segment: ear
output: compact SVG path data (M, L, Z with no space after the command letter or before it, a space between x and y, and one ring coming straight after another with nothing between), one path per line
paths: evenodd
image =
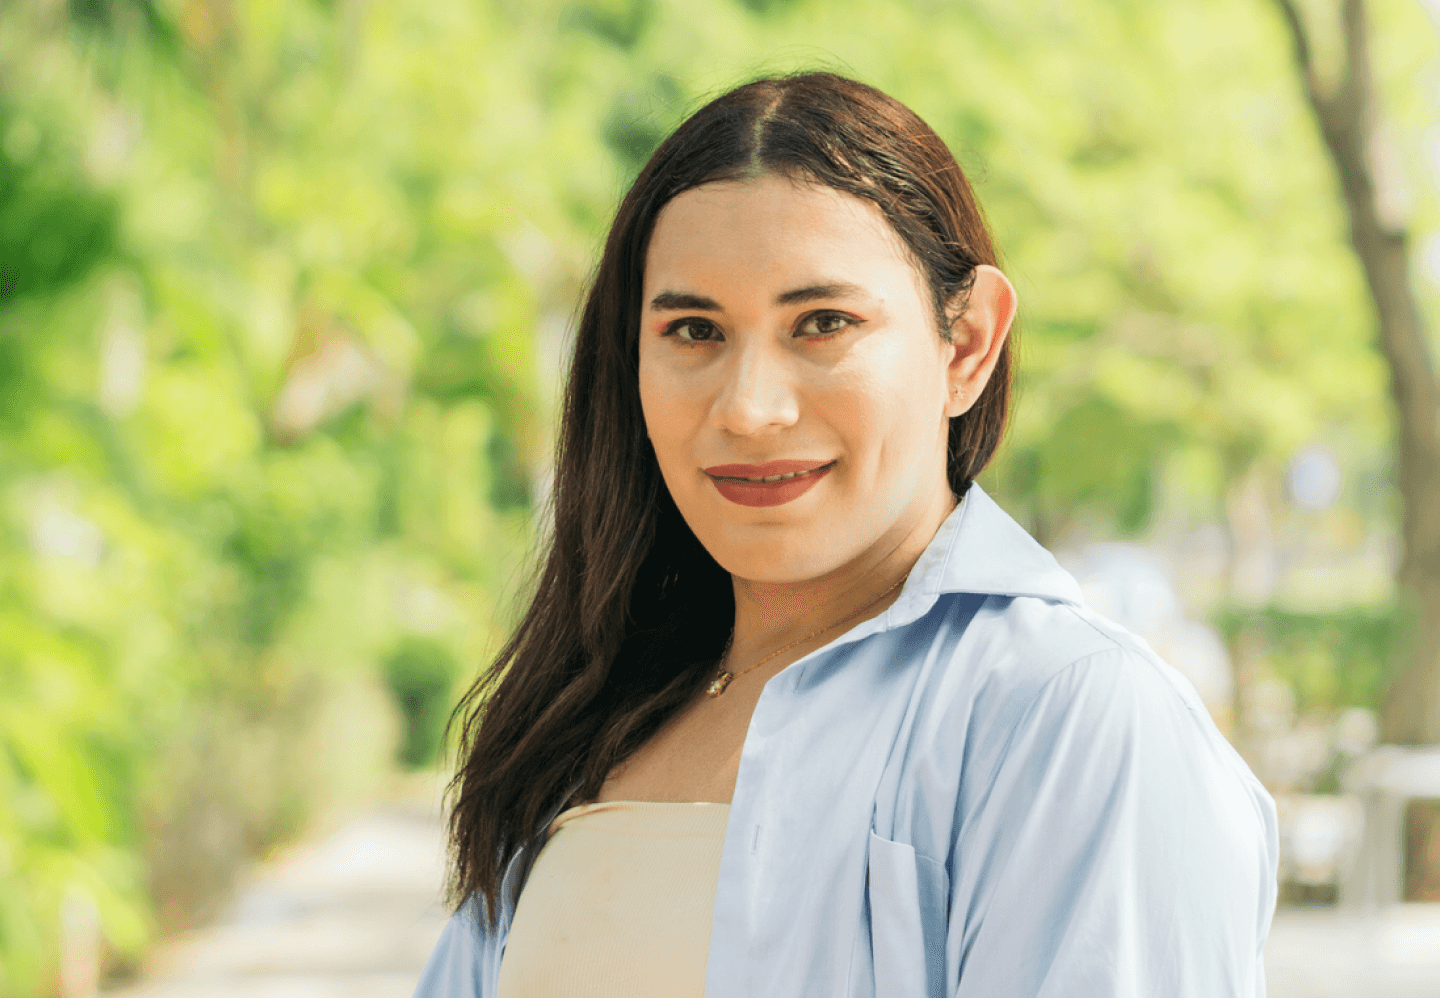
M951 357L948 364L947 386L950 395L944 412L948 418L961 415L975 404L990 378L1007 338L1018 307L1018 295L1008 278L994 266L983 264L976 268L975 278L964 311L953 319L951 327Z

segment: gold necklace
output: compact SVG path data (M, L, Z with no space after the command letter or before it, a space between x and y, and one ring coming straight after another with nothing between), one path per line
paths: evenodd
M722 694L733 680L755 669L795 646L803 643L836 628L862 614L876 605L897 588L908 578L908 573L874 600L838 621L791 643L772 653L753 665L738 673L733 674L721 668L707 690L708 697L714 698ZM733 628L721 656L722 662L727 658L734 634Z

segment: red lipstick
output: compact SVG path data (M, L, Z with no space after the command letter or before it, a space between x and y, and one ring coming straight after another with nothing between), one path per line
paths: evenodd
M834 467L834 461L822 463L803 460L781 460L758 464L733 464L713 466L703 469L711 478L718 492L728 500L744 506L757 507L777 506L795 500L809 490ZM781 475L791 476L772 482L758 480Z

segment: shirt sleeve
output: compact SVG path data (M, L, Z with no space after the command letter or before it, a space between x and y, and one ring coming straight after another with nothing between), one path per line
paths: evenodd
M475 921L476 902L472 899L450 918L427 962L413 994L413 998L485 998L482 983L484 979L479 931Z
M1063 669L1042 686L991 770L987 786L973 788L949 858L952 884L946 963L959 969L955 998L1224 998L1264 998L1263 950L1276 898L1277 835L1273 802L1212 722L1187 682L1163 664L1132 649L1118 648L1090 656Z

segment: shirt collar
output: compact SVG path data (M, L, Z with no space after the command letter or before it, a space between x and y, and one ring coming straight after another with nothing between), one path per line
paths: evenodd
M908 624L927 613L942 593L968 593L1011 596L1030 596L1080 605L1084 603L1078 583L1051 554L990 498L978 484L972 484L960 503L945 519L913 568L897 602L876 619L881 630Z

